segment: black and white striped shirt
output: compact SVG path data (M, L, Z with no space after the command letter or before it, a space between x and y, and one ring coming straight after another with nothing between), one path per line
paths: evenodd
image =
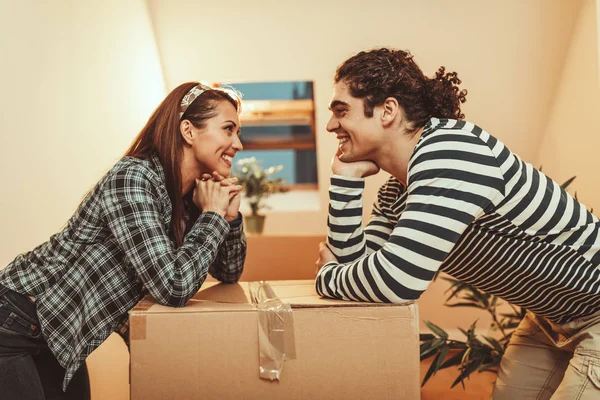
M364 180L333 175L331 179L328 230L328 244L339 261L326 264L318 273L315 289L323 296L349 300L394 303L417 298L428 286L436 272L440 270L555 322L562 323L600 311L600 244L598 219L556 183L522 160L494 137L469 122L433 118L426 125L409 163L406 188L393 176L380 188L368 226L363 232L361 220Z

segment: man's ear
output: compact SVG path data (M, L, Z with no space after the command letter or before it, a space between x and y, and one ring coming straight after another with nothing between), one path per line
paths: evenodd
M404 115L400 106L397 100L393 97L388 97L384 102L382 106L382 112L381 116L382 124L387 127L393 124L398 118L403 119Z
M189 145L192 145L194 135L194 131L192 129L192 125L190 121L188 120L184 120L180 122L180 132L182 136L184 141Z

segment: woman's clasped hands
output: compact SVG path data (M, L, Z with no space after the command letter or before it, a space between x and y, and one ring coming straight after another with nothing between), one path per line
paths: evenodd
M235 220L238 216L240 204L242 186L237 184L237 178L233 177L226 178L215 171L212 174L204 173L200 179L196 179L196 185L193 195L193 200L196 206L203 212L213 211L224 217L229 222Z

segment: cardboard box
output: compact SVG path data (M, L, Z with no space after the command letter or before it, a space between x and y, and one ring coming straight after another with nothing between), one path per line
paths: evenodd
M417 304L412 302L402 305L369 304L322 299L315 293L313 281L282 281L269 283L280 301L291 305L293 321L293 335L296 358L284 361L279 381L259 378L259 307L253 303L249 283L229 285L209 283L183 308L170 308L155 304L151 298L146 298L131 311L131 399L386 399L420 399Z

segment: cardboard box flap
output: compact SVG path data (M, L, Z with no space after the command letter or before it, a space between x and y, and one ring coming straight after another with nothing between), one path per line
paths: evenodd
M336 307L377 307L404 306L415 303L413 301L408 301L402 304L376 303L357 302L333 299L323 298L318 295L315 289L315 285L313 280L300 280L296 281L269 281L269 284L282 302L290 304L292 308L313 308ZM244 287L244 290L248 291L248 287Z
M206 312L229 312L252 311L256 310L256 306L252 304L249 283L226 284L215 282L205 282L198 293L191 299L185 307L177 308L158 305L149 295L138 304L129 314L136 315L160 313L183 313ZM339 307L382 307L405 306L413 303L412 301L404 304L366 303L321 298L316 292L313 280L300 280L298 281L273 281L268 283L279 299L293 308L316 308Z
M130 315L143 315L147 314L176 313L215 312L225 312L254 311L256 308L250 302L246 292L240 284L222 284L215 282L206 282L201 288L199 292L191 298L185 307L180 308L163 306L155 302L151 295L148 295L130 311Z

